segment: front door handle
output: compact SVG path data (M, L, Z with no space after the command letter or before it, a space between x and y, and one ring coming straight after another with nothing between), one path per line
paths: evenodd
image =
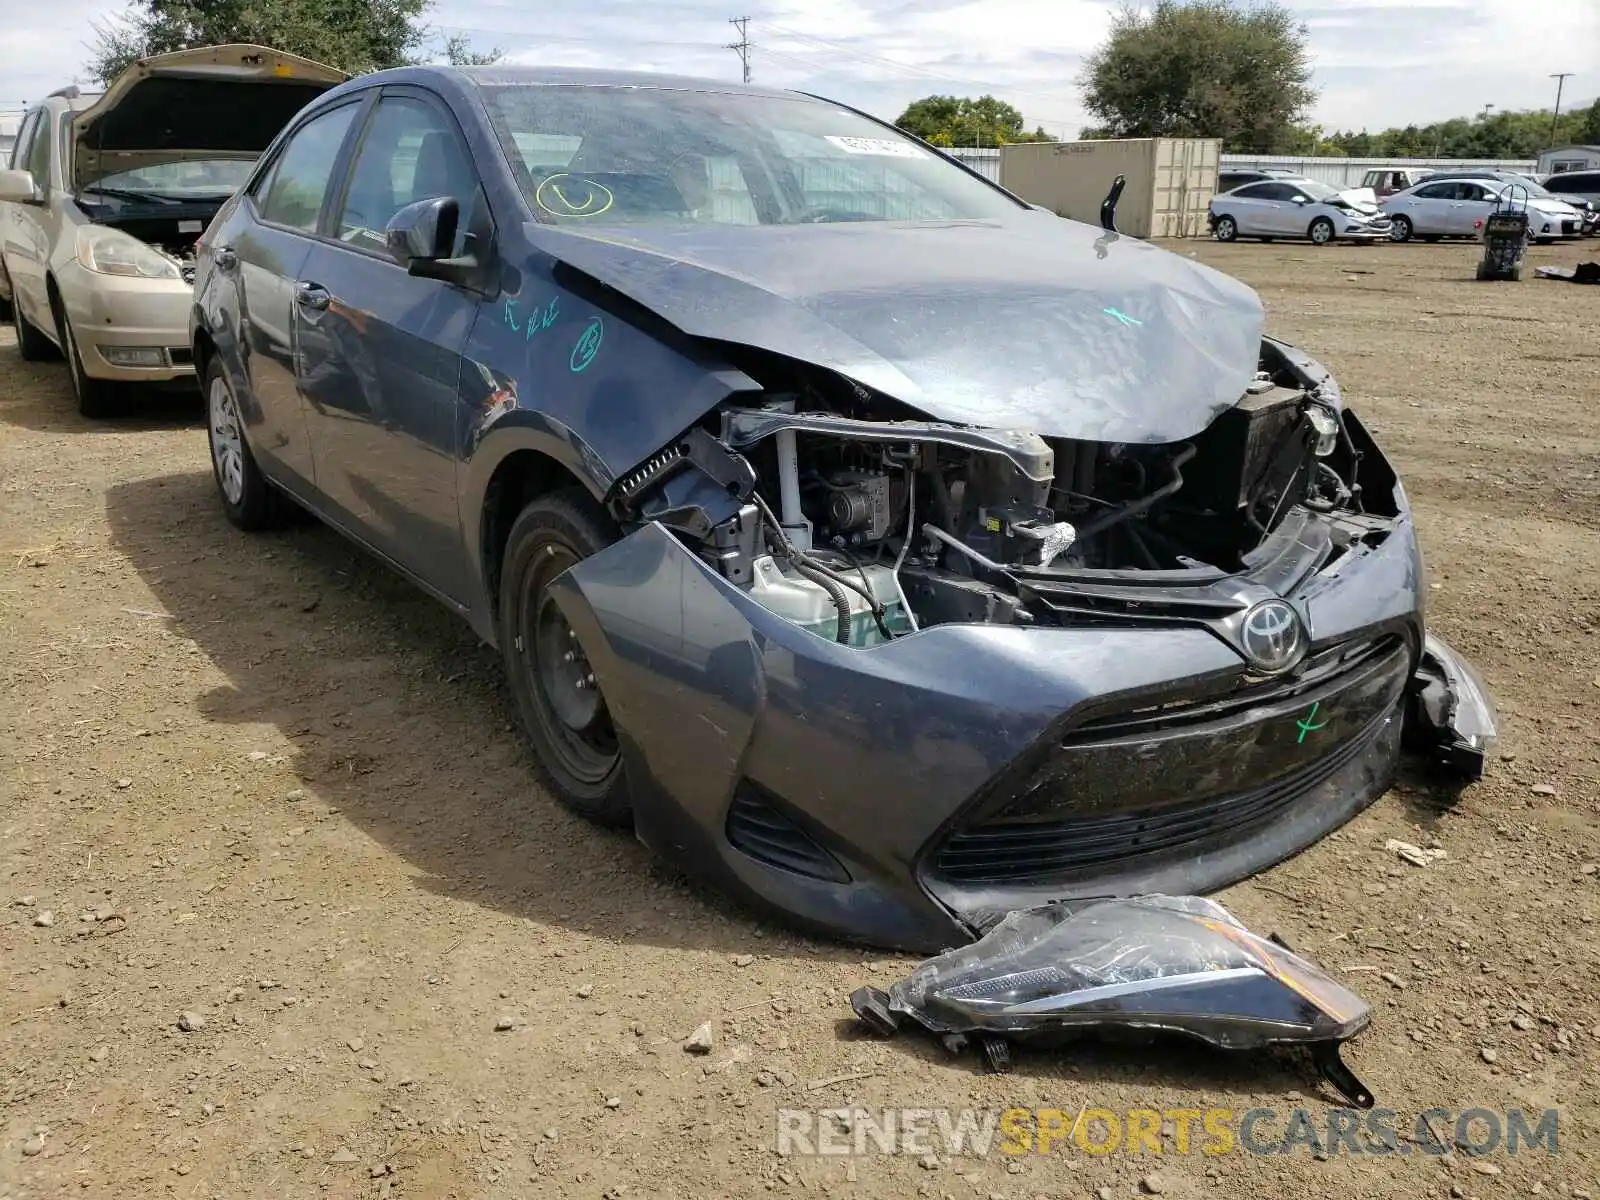
M222 245L215 248L214 255L214 261L218 269L227 272L233 271L238 266L238 256L231 246Z
M316 311L326 310L331 302L331 295L326 289L315 283L302 282L297 285L296 299L298 304L303 308Z

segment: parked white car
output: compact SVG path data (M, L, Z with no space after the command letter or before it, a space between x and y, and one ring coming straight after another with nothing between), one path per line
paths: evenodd
M1418 237L1434 242L1443 237L1479 237L1487 217L1495 210L1507 188L1513 189L1504 204L1519 210L1527 204L1532 237L1542 241L1581 235L1584 217L1576 208L1552 197L1533 194L1519 185L1492 178L1435 178L1386 198L1379 207L1391 217L1391 237L1399 243Z
M1250 183L1213 198L1208 213L1208 225L1217 240L1227 242L1246 236L1268 240L1279 238L1305 238L1320 246L1341 239L1369 240L1390 238L1389 221L1374 204L1311 179L1292 178Z
M347 78L344 72L260 46L230 45L178 51L134 62L98 96L62 88L28 110L12 153L0 168L0 304L9 306L23 360L64 357L81 414L108 416L126 395L116 384L194 379L189 334L195 244L214 215L248 176L258 155L305 103Z

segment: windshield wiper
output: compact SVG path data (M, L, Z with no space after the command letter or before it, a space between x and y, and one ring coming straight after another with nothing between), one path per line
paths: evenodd
M156 193L90 184L81 189L81 191L134 202L149 202L167 204L179 204L182 200Z

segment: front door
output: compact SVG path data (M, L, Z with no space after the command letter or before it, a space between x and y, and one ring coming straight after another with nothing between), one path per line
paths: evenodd
M5 231L7 268L14 302L36 329L55 335L55 320L48 306L45 280L50 250L50 206L53 191L50 168L52 157L52 121L49 109L41 108L24 124L14 150L16 169L29 171L32 176L37 199L32 202L18 202L10 205L10 227Z
M427 92L385 88L367 122L355 152L347 186L324 231L337 239L320 241L300 270L294 316L303 349L299 385L307 405L319 488L360 536L440 593L455 600L467 596L468 557L464 554L456 490L456 409L464 346L482 300L477 294L438 280L411 276L386 250L384 230L397 210L419 200L451 196L462 206L458 244L465 237L481 194L464 138L449 111Z

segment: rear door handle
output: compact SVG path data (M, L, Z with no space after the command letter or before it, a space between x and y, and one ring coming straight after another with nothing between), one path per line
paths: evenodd
M302 308L318 311L326 310L331 302L331 295L326 289L315 283L302 282L297 285L296 301Z
M222 245L217 247L214 252L214 261L219 270L230 272L238 266L238 256L231 246Z

